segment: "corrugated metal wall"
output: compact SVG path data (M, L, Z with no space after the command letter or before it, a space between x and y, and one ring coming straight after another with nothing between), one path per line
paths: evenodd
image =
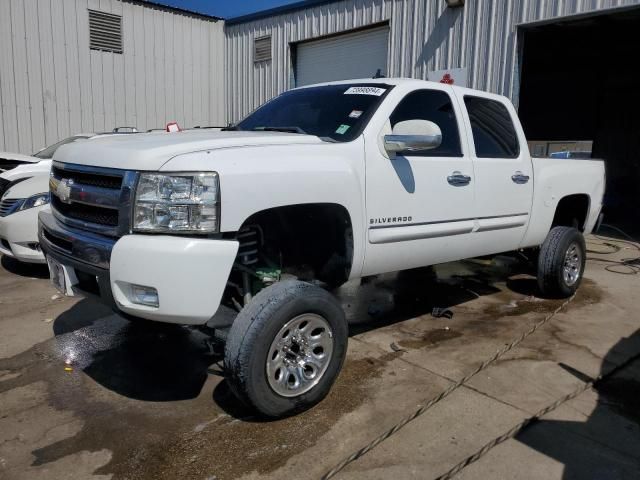
M108 131L117 126L135 126L139 129L162 128L169 121L176 120L183 126L224 124L224 40L223 23L118 0L0 0L0 150L30 153L75 133ZM120 54L89 50L88 8L122 15L124 53Z
M430 70L466 67L469 71L469 86L505 95L516 100L518 90L516 25L603 9L640 4L640 0L467 0L464 8L445 8L445 0L344 0L243 23L227 24L227 114L230 121L237 121L265 101L292 86L290 43L388 21L390 28L388 70L390 76L425 78ZM273 41L273 61L254 64L252 58L253 38L271 34Z

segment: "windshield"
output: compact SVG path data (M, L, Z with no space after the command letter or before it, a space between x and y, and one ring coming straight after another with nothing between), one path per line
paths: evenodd
M376 83L374 84L342 84L313 87L285 92L256 110L237 125L234 129L243 130L256 130L279 131L308 134L340 142L351 141L359 135L387 93L392 89L391 85Z
M32 156L42 159L51 159L57 149L61 146L66 144L71 143L79 139L83 139L88 137L82 136L74 136L67 138L47 147Z

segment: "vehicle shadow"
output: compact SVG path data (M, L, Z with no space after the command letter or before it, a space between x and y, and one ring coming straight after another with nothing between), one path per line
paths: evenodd
M601 365L601 374L606 374L614 367L632 359L625 367L603 381L596 383L595 388L598 395L596 406L585 421L541 420L535 423L516 437L518 441L565 465L562 479L566 480L589 479L640 479L640 394L640 329L633 334L619 341L606 355ZM583 381L590 381L589 377L562 363L562 367Z
M180 326L129 321L94 301L85 298L55 319L53 327L60 358L75 369L81 369L85 374L104 387L126 397L143 401L164 402L197 398L209 374L209 366L221 359L208 347L206 335L196 330Z
M506 284L507 290L526 296L539 295L536 279L530 276L531 268L528 262L515 256L511 257L500 256L493 259L473 259L431 267L415 269L377 277L362 284L348 284L335 292L341 302L350 325L350 335L357 335L371 330L405 321L418 316L432 313L435 308L446 309L467 303L483 296L495 294L502 291L497 284Z
M20 262L4 254L0 260L0 263L5 270L13 274L25 277L45 279L49 278L49 272L46 264L37 264Z

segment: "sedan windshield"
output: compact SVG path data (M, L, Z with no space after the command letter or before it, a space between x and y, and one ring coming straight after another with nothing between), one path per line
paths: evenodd
M377 83L373 84L342 84L303 88L286 92L277 97L256 110L232 129L255 131L279 131L314 135L322 138L340 142L351 141L360 134L383 99L391 89L391 85Z
M47 147L40 151L34 154L33 156L42 159L51 159L57 149L61 146L66 144L71 143L79 139L88 138L85 136L73 136L67 138Z

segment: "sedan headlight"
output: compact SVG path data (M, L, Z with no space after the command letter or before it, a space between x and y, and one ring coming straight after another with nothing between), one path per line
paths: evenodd
M151 232L214 233L218 231L219 219L219 183L217 173L213 172L208 173L182 173L160 174L142 173L137 186L134 213L133 229L142 232Z
M40 193L32 196L24 200L22 204L18 210L21 211L36 207L48 204L50 201L50 197L48 192L44 193Z

